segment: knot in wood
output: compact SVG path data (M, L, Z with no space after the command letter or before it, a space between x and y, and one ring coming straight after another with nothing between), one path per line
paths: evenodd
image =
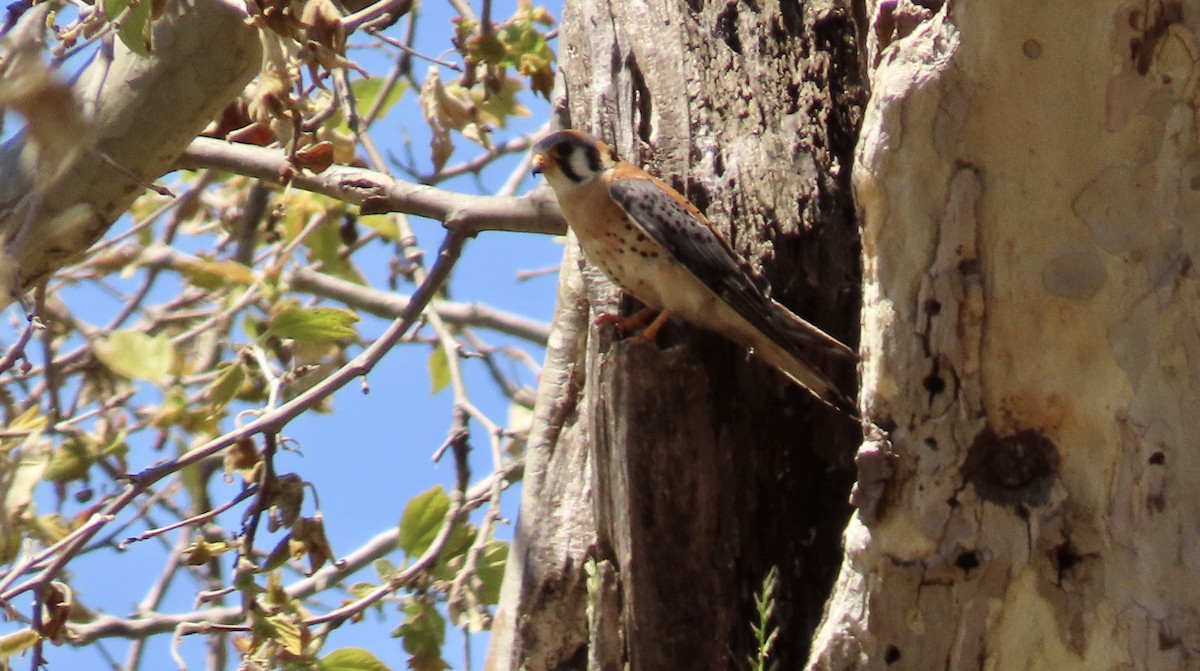
M969 450L962 468L964 481L973 484L980 498L1000 505L1015 506L1023 505L1034 506L1046 503L1059 467L1060 458L1055 444L1038 431L1027 429L1005 436L998 436L990 429L985 429L976 438Z

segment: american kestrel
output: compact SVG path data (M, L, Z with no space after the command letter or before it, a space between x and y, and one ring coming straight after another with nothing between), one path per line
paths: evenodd
M544 174L587 258L620 287L659 314L642 335L651 341L670 315L676 315L693 324L716 332L742 345L830 405L857 417L854 405L829 378L806 362L803 352L821 352L846 361L857 361L857 355L848 347L765 295L743 264L700 211L673 188L630 163L619 160L611 147L583 132L568 130L550 134L533 148L533 174ZM607 318L626 327L632 322L644 321L645 311L627 319Z

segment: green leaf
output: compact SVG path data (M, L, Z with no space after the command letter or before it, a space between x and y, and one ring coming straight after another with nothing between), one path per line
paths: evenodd
M284 566L291 557L291 534L289 533L280 540L268 556L265 563L259 571L265 573L278 569Z
M354 337L358 334L352 325L360 320L354 312L341 308L321 307L305 308L288 304L272 316L266 333L282 338L288 338L301 342L324 342Z
M365 114L373 108L379 95L385 79L376 77L355 80L351 85L351 89L356 101L359 114ZM397 79L381 104L375 118L380 118L385 115L396 102L407 92L408 82L403 79Z
M445 637L445 620L433 605L423 601L411 600L404 605L405 620L395 632L402 638L404 650L414 657L414 661L421 660L440 659L440 653Z
M90 468L95 459L84 440L77 438L71 438L53 452L44 474L45 479L59 483L85 479Z
M404 511L400 523L397 545L410 556L418 556L428 549L441 527L446 514L450 507L450 498L440 484L410 499Z
M431 354L428 364L430 375L431 391L431 395L436 395L450 384L451 380L450 368L448 359L445 348L439 343L434 349Z
M45 477L50 461L50 451L43 446L30 444L22 450L17 465L12 469L7 491L3 492L2 509L4 518L12 518L25 509L32 500L35 487Z
M338 226L327 224L315 228L303 239L303 245L309 250L312 257L323 265L322 272L362 286L366 281L343 252L345 245Z
M266 619L272 630L272 638L288 653L294 656L300 656L303 651L303 634L299 625L287 615L282 613L278 615L268 616Z
M19 654L32 647L39 639L39 635L31 628L26 628L0 637L0 662L14 655Z
M214 412L222 409L235 398L245 379L245 368L240 362L234 362L221 367L217 378L209 389L209 399L212 404Z
M430 571L436 579L453 580L460 570L465 562L466 554L474 542L478 529L473 525L456 520L439 555L438 561Z
M46 427L49 421L49 417L42 412L39 404L34 404L19 415L11 420L5 427L7 431L12 432L31 431L31 437L38 435L42 429Z
M111 19L116 18L128 5L128 0L106 0L104 5L106 15Z
M347 591L357 599L362 599L375 590L377 586L371 583L363 581L359 581L348 586ZM384 602L383 600L378 600L371 606L381 613Z
M388 581L399 572L397 568L390 560L385 558L375 559L373 566L381 581Z
M148 56L150 52L150 45L147 39L150 33L148 24L152 9L150 0L139 0L132 8L129 14L125 16L117 34L123 43L132 51L141 56ZM106 13L110 19L116 19L130 4L129 0L107 0L105 4Z
M368 651L358 648L341 648L330 653L320 660L319 667L321 671L390 671L392 670Z
M480 601L486 604L493 605L498 603L501 584L505 570L505 566L509 551L509 543L499 540L491 540L486 545L476 567L476 575L481 582L478 594Z
M520 102L518 95L524 88L523 81L514 77L507 77L496 91L490 91L480 88L471 90L471 95L475 102L479 113L484 119L499 127L505 128L510 117L526 117L531 116L530 110Z
M93 352L99 360L115 373L123 377L136 380L143 380L157 383L165 381L174 368L176 355L174 345L168 335L162 334L151 336L141 331L123 330L114 332L106 338L100 339L93 343Z
M370 228L386 240L393 242L399 240L400 236L399 229L395 220L392 216L381 214L372 214L368 215L360 215L358 221Z
M232 285L250 285L256 280L253 270L246 265L233 261L213 261L201 259L188 259L178 265L177 270L193 285L199 288L213 290Z

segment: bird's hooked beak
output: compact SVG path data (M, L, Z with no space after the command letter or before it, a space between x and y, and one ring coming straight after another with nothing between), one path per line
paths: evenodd
M543 170L547 160L545 155L541 154L537 154L533 156L532 163L532 174L539 175L543 173Z

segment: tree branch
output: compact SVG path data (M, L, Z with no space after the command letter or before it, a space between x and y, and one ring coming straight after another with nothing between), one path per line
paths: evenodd
M317 175L293 169L284 151L206 138L196 138L179 161L179 167L189 169L212 168L279 182L287 175L296 187L358 205L368 204L372 213L395 211L437 220L469 236L474 236L482 231L495 230L561 235L565 232L565 225L555 199L547 190L538 190L521 197L491 197L455 193L432 187L402 182L382 173L362 168L335 165Z
M179 154L203 128L238 93L258 70L260 46L256 31L243 22L244 15L217 0L181 0L170 5L167 14L153 23L156 52L147 58L132 53L120 42L94 59L73 87L75 102L84 108L88 131L77 138L78 146L73 159L52 167L39 159L43 150L28 132L0 149L0 232L4 243L0 256L0 302L7 303L13 293L26 290L87 250L153 181L172 168ZM51 177L44 173L49 167L58 168ZM40 123L49 123L43 113Z
M379 317L394 319L403 315L411 303L411 297L356 284L301 266L286 273L283 280L295 291L310 293L316 296L338 301L346 305ZM432 303L430 308L449 324L458 328L471 327L489 329L545 346L551 327L544 323L477 303L463 303L439 300ZM167 247L158 246L142 250L137 259L138 263L146 268L182 271L200 262L198 257Z
M284 276L292 289L339 301L350 306L380 317L395 317L406 309L411 299L403 295L362 286L305 268L298 268ZM447 323L456 327L468 326L488 329L523 339L544 346L549 336L550 325L477 303L461 303L445 301L437 301L430 307Z

